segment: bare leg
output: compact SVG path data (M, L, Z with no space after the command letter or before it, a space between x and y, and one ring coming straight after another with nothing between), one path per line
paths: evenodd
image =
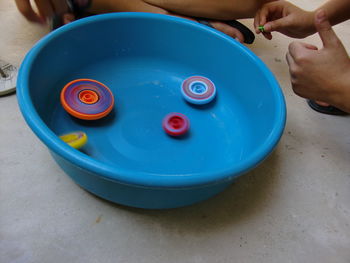
M243 17L253 17L256 11L261 4L272 0L222 0L218 1L210 0L141 0L92 0L92 3L88 11L92 13L128 12L145 12L156 13L180 16L186 18L191 19L191 17L200 17L206 19L211 19L210 24L218 30L242 42L244 41L244 36L238 29L220 21L214 21L218 19L225 19L230 20ZM66 20L64 16L64 21L70 22L73 19L69 17ZM243 8L238 6L243 6Z
M168 12L164 9L147 3L141 0L93 0L92 3L91 8L88 10L93 13L100 13L123 12L147 12L154 13L167 14Z
M167 10L167 9L150 4L143 0L93 0L89 12L96 13L122 12L143 12L158 13L163 14L174 15L189 19L196 15L190 12L186 12L188 15L184 14ZM236 39L241 42L245 41L244 40L244 36L239 30L219 21L211 21L212 26L218 30ZM199 0L194 0L196 2Z
M193 16L202 17L221 20L225 20L245 18L252 18L260 7L267 2L275 1L273 0L142 0L145 2L150 4L167 10L173 12L185 15Z

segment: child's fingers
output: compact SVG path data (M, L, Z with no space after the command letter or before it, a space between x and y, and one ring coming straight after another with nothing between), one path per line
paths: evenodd
M68 9L69 9L67 4L66 1L62 0L51 0L54 12L56 14L60 15L65 13L69 11Z
M269 32L264 32L262 33L265 38L269 40L273 39L272 38L272 34Z
M256 29L260 31L258 28L260 26L265 25L268 16L271 11L270 10L270 6L268 3L266 6L265 4L259 12L256 20L256 26L255 24Z
M318 50L318 47L315 46L311 44L305 43L300 43L306 48L312 50Z
M255 30L255 32L258 34L262 32L257 28L260 26L260 10L258 10L254 18L254 24L253 22Z
M282 18L272 21L267 22L264 26L264 31L267 32L281 31L286 28L287 28L289 23L288 18L289 17L282 17Z
M304 49L305 49L301 42L297 41L293 41L288 47L288 52L295 61L298 57L299 57L301 53L304 53Z
M40 15L44 18L52 17L55 13L54 12L53 7L50 1L44 0L35 0L35 2L39 11Z
M294 61L300 62L310 54L310 52L313 52L319 49L316 46L298 41L293 41L288 47L288 51L291 56L292 56Z
M289 69L289 71L291 79L292 84L296 84L295 81L296 83L296 78L294 72L296 71L296 67L297 67L295 62L293 58L289 52L288 51L286 55L286 59Z
M258 27L260 26L264 26L271 17L277 18L282 17L283 6L280 5L279 1L275 2L273 2L266 4L258 11L254 21L254 25L257 33L260 31Z
M288 51L286 54L286 60L289 67L294 63L294 59L293 58Z
M261 26L265 25L269 11L269 6L267 5L265 5L258 11L254 19L254 24L255 30L257 34L261 33L259 26Z
M42 18L37 14L34 11L29 0L15 0L16 4L19 11L25 18L32 22L42 23L44 22Z

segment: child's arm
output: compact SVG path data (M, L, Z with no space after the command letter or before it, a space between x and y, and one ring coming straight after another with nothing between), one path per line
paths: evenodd
M257 33L260 33L259 26L264 26L264 36L270 40L272 37L271 32L276 31L291 37L298 38L303 38L315 33L316 29L314 25L314 17L316 12L321 9L326 12L332 25L342 22L350 18L350 0L330 0L314 11L306 11L286 1L277 1L265 4L255 15L254 24Z

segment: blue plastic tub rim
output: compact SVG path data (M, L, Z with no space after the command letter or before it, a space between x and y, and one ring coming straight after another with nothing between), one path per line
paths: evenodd
M186 188L219 183L225 181L229 181L238 176L245 173L254 168L266 158L274 149L283 133L286 121L286 108L284 96L277 81L271 72L263 62L252 52L247 48L232 38L216 30L193 21L177 17L159 14L125 12L99 15L90 17L75 21L56 30L47 35L35 44L33 48L29 51L21 65L19 72L17 87L18 104L26 122L43 143L52 151L63 158L70 161L74 165L80 168L96 174L106 179L129 185L136 185L144 187L177 188ZM240 51L246 54L248 59L253 60L260 68L266 76L272 87L276 103L276 113L274 126L269 136L262 145L256 149L252 155L229 168L214 172L207 172L184 174L167 174L163 175L140 171L130 171L117 164L113 166L99 161L69 146L60 139L41 119L31 102L28 85L29 81L29 71L36 57L45 45L61 34L74 28L82 25L110 19L131 19L129 18L158 20L161 24L162 21L171 21L177 23L185 24L198 30L205 31L237 46Z

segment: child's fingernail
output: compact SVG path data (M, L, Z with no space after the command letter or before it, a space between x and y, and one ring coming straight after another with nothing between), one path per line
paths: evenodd
M319 10L316 14L316 18L318 22L321 22L326 19L326 14L324 10Z

